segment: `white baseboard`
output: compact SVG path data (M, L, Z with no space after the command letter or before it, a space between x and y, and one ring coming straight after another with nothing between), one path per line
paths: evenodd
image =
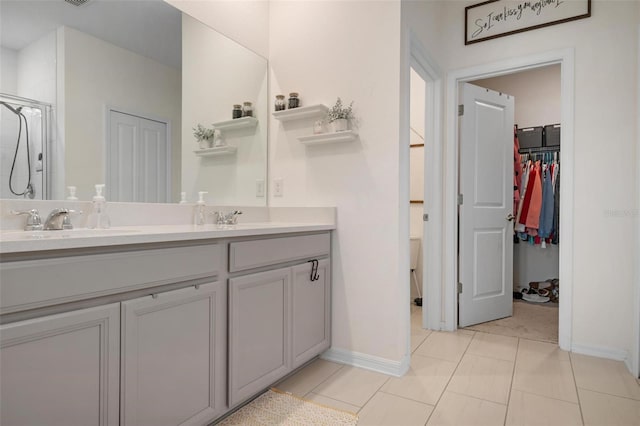
M627 360L629 359L627 350L616 349L604 347L593 346L576 344L572 344L571 351L575 353L592 356L609 359L620 361L624 361L628 368L629 366Z
M319 357L322 359L361 368L380 373L397 377L401 377L408 371L410 363L410 357L406 356L400 361L395 361L371 355L334 348L330 348Z

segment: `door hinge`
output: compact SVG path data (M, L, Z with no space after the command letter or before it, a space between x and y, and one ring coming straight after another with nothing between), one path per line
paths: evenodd
M458 205L463 205L463 194L458 194Z
M458 116L463 116L464 114L464 105L462 104L460 105L458 105Z
M463 285L460 281L458 284L458 294L461 294L463 291Z
M423 221L425 221L425 222L429 220L429 215L427 214L423 214Z

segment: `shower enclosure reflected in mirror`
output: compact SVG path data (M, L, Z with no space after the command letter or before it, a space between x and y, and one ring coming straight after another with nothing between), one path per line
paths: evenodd
M107 196L111 201L176 202L182 190L193 203L196 191L209 191L207 201L221 205L266 205L266 197L256 195L256 182L266 180L267 142L267 60L161 0L89 0L79 7L62 0L1 0L0 8L2 55L1 101L11 107L0 106L2 168L0 184L2 198L29 197L52 199L64 199L66 186L76 186L79 200L91 200L95 183L107 183ZM215 123L231 119L232 106L252 101L258 124L253 128L223 131L223 142L237 149L232 155L221 157L197 156L198 144L191 130L199 124L210 127ZM26 127L29 132L29 163L26 154ZM14 113L22 106L22 115ZM10 173L15 155L14 172ZM20 143L15 154L20 131Z
M48 165L44 161L47 157L45 141L49 140L49 124L51 109L50 105L13 96L0 95L0 139L1 143L0 156L0 198L9 198L46 199L49 192L47 174Z

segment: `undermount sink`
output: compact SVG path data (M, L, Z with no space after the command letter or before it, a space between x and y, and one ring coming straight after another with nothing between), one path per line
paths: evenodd
M94 237L118 235L125 235L141 231L134 229L96 229L78 228L80 229L60 230L34 231L4 231L0 233L0 240L5 241L31 240L63 238L75 238Z

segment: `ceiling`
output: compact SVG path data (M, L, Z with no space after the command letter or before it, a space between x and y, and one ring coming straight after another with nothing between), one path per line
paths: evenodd
M62 0L0 0L0 44L4 47L15 50L19 50L63 25L68 26L177 69L181 68L181 12L171 6L162 0L91 0L80 6L74 6Z

